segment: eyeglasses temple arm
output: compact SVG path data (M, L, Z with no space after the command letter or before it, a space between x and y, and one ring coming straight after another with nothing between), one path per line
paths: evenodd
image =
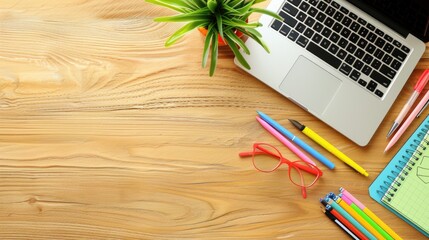
M309 166L297 164L294 164L295 167L314 175L318 175L322 176L322 172L319 170L318 169L309 167Z
M255 153L251 152L240 152L239 155L241 157L249 157L253 155Z

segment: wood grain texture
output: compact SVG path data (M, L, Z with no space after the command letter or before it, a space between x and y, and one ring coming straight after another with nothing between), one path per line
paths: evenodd
M347 237L322 215L318 198L343 186L358 197L405 239L419 239L422 235L369 198L367 188L405 140L405 137L387 154L382 154L386 143L385 134L410 94L414 83L425 68L429 68L429 50L425 54L375 136L367 147L360 148L234 65L232 53L225 47L220 50L218 68L214 77L208 77L208 69L201 69L202 37L195 31L172 47L164 48L164 42L180 24L153 23L153 17L171 14L168 10L137 0L122 1L108 0L14 0L0 1L0 239L236 239L339 239ZM286 168L271 174L263 174L255 171L249 159L240 159L237 152L249 150L255 141L269 142L279 147L287 157L295 157L263 130L255 120L255 110L261 110L288 126L287 118L292 117L306 123L367 169L371 177L364 178L336 160L337 170L330 171L322 165L324 176L308 193L308 199L303 200L298 189L289 182ZM410 135L420 121L415 121L405 134ZM327 154L322 148L312 144L319 151Z

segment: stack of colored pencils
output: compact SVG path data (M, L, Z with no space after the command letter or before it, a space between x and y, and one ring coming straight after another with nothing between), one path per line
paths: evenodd
M339 227L349 235L353 239L386 239L390 240L397 239L402 239L388 226L370 210L366 207L345 189L340 187L340 193L337 195L330 193L320 200L323 205L322 211Z

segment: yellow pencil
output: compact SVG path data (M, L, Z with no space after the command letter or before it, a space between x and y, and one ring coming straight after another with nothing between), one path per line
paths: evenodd
M375 229L362 217L355 211L345 202L339 197L338 196L335 200L342 208L354 218L365 228L378 239L386 239Z
M314 141L341 160L361 174L367 177L369 176L365 169L364 169L351 159L331 144L312 130L296 121L291 119L289 119L290 122L302 132Z

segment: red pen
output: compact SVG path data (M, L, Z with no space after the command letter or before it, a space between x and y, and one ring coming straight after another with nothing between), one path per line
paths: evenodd
M404 106L399 114L396 119L395 119L393 124L387 135L387 138L391 136L391 135L397 128L401 123L409 110L421 92L423 90L429 79L429 69L427 69L422 74L414 87L414 89L413 93L407 102Z

